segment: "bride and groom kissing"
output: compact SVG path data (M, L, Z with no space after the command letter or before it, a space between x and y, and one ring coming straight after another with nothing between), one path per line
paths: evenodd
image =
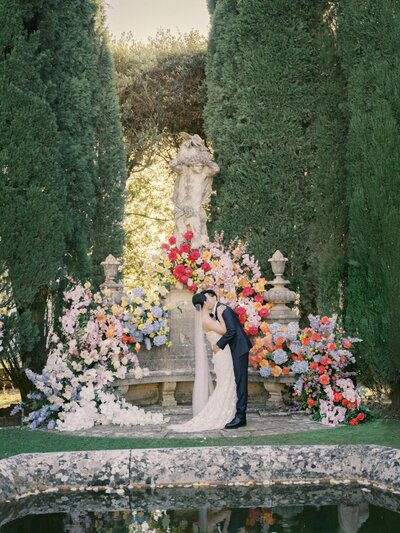
M198 432L207 430L226 429L235 429L246 425L246 415L248 391L248 369L249 351L252 345L236 314L230 307L218 302L216 293L209 289L193 295L192 302L196 309L195 318L195 379L193 393L193 418L182 424L170 425L169 429L178 432ZM208 361L204 338L204 332L212 347L214 371L216 376L216 386L214 391L208 365Z

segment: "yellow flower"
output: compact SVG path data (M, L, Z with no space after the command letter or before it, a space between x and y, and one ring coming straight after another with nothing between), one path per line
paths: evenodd
M121 303L122 307L126 307L128 304L128 300L127 302L126 298L122 297L121 299Z
M133 303L139 304L143 303L142 302L141 298L137 297L133 300L135 302Z
M146 302L144 305L144 307L147 311L148 310L151 308L150 303Z
M260 302L256 302L254 306L256 310L259 310L263 307L261 303Z
M236 294L232 292L228 292L226 296L227 299L231 300L235 298Z
M90 289L91 285L92 284L88 281L84 284L84 288L86 289Z
M142 311L141 308L139 308L139 307L135 309L133 314L137 316L139 316L140 315Z
M207 285L210 285L212 282L212 278L208 276L207 275L204 279L204 283Z
M267 360L263 359L259 364L261 368L265 368L269 366L269 362Z
M209 261L211 258L211 252L209 250L205 250L202 255L202 258L207 261Z
M214 260L213 262L212 260L212 264L211 262L213 268L218 268L220 265L220 260Z
M145 324L139 324L138 327L139 330L143 330L145 326L143 325Z
M105 296L107 296L107 297L111 295L111 293L110 289L106 288L105 290L104 288L104 292L103 290Z
M172 347L173 343L170 341L167 342L167 346L168 348Z
M264 291L267 280L264 279L266 278L260 278L254 287L254 288L256 292L260 292Z

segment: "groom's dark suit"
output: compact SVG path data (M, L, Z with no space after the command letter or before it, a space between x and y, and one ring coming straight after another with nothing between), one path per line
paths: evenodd
M227 306L222 315L226 325L227 331L216 344L222 351L228 343L231 351L237 392L236 416L242 420L246 420L246 415L248 391L248 367L249 351L252 345L241 324L235 312ZM216 310L221 304L217 303Z

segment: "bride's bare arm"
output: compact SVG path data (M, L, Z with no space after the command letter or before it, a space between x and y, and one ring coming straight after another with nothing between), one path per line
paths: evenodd
M226 332L227 331L223 317L221 321L218 315L218 320L215 320L211 318L208 314L209 313L203 313L202 320L203 328L205 332L210 331L214 331L220 335L223 336Z

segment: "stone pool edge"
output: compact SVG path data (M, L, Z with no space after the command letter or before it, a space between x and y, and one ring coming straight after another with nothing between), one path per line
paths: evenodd
M294 445L270 446L228 446L218 447L115 450L38 453L16 455L0 461L0 500L17 499L37 493L93 490L118 491L126 489L143 489L169 487L195 487L224 484L243 485L266 484L289 484L356 483L394 492L400 492L400 450L381 446L363 445L300 446Z

